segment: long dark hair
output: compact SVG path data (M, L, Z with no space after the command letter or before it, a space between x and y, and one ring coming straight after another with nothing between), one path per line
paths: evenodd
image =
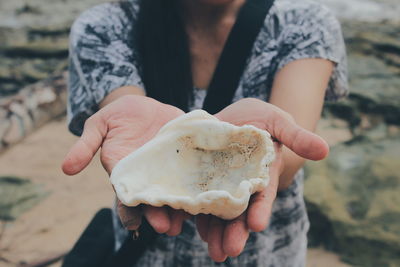
M138 51L141 75L148 96L164 103L173 105L185 111L188 111L188 104L192 96L193 81L192 80L190 56L187 35L179 13L177 0L140 0L140 9L134 28L131 33L131 39L136 43L131 43ZM121 6L127 14L132 11L131 3L127 2L121 2Z

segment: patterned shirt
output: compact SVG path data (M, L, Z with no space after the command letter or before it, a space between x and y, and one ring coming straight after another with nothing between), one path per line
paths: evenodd
M287 64L298 59L311 58L320 58L329 60L335 63L335 67L326 90L326 100L335 100L347 94L347 67L345 47L339 23L329 10L317 3L307 0L275 0L256 39L234 97L234 101L247 97L253 97L266 101L276 73ZM141 78L137 52L132 48L129 33L135 23L139 7L138 0L129 0L134 12L129 18L118 3L107 3L96 6L84 12L74 23L70 34L69 100L68 107L69 129L75 134L81 134L85 120L98 110L98 105L104 97L116 88L129 85L145 88ZM196 230L194 222L190 220L184 223L182 233L176 237L160 235L151 248L147 249L136 266L271 266L285 267L305 266L305 258L307 246L306 236L309 225L303 197L303 171L297 173L292 185L284 191L279 192L273 206L273 211L268 228L261 233L251 233L242 254L235 258L229 258L223 263L214 263L208 255L207 244L201 240ZM190 105L191 110L201 108L207 91L194 88L194 100ZM115 214L114 221L117 249L127 234L120 224Z

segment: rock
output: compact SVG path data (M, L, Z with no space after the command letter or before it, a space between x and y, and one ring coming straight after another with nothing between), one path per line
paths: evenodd
M351 130L353 135L359 135L364 133L362 122L362 118L369 117L376 121L375 124L382 122L392 125L400 125L400 87L400 53L400 41L399 22L390 21L373 23L359 20L350 20L346 19L342 22L342 26L348 52L350 95L346 100L338 103L328 103L325 107L324 113L338 117L347 121ZM394 3L389 0L388 4L392 5ZM335 5L335 3L328 1L328 3Z
M66 60L50 59L45 60L36 58L37 59L23 59L9 58L2 61L0 68L0 80L5 81L12 83L19 89L23 88L25 84L31 84L36 82L40 80L43 80L50 76L51 73L64 69L66 65ZM3 89L3 85L1 83L0 96L7 96L13 93L8 90Z
M350 129L347 121L331 116L326 116L320 120L317 127L316 133L322 137L327 141L330 146L336 145L336 144L351 140L353 137L352 133Z
M400 175L398 169L400 154L400 135L394 138L386 138L372 143L367 139L355 140L346 144L341 144L332 148L329 158L323 162L313 163L308 163L306 169L307 177L305 183L305 196L311 221L310 244L315 245L323 244L329 248L340 253L344 259L354 264L365 266L400 266L400 260L400 210Z
M384 64L384 62L374 57L357 54L349 54L349 61L350 85L351 90L350 99L357 107L356 109L362 112L373 114L378 114L382 115L387 123L400 125L400 75L390 67Z
M400 52L400 34L398 30L399 23L381 22L383 23L373 23L346 21L342 25L344 36L346 41L347 49L352 53L362 53L366 55L373 55L385 61L385 63L399 67L400 65L400 61L398 61Z
M324 105L324 109L323 116L326 117L334 117L347 121L350 128L351 129L352 129L359 125L359 124L361 120L361 114L359 110L358 106L356 102L349 99L345 99L338 102L334 103L329 102Z
M63 37L65 38L60 38L56 40L42 39L42 40L26 43L14 43L12 46L2 47L3 53L5 53L7 57L24 57L31 58L29 57L38 58L49 58L53 57L58 58L66 58L68 54L68 41L67 37Z
M60 74L52 76L42 81L24 88L17 94L9 97L0 98L0 152L11 145L17 143L22 139L30 132L52 119L65 113L66 109L67 94L66 85L66 71Z
M38 27L45 27L58 28L62 25L70 25L73 20L84 10L92 6L105 2L107 0L83 0L79 1L69 0L52 0L54 1L44 0L27 1L23 0L15 0L11 1L0 1L0 27L4 27L16 29L33 26Z
M309 235L309 245L314 246L324 245L328 249L338 252L343 259L358 266L400 266L400 176L399 172L400 146L400 36L399 30L400 22L398 12L374 12L382 8L386 9L399 10L400 6L396 0L365 1L351 0L318 0L332 6L342 13L337 15L342 18L342 27L348 51L350 93L348 98L337 103L327 103L324 108L323 117L316 131L327 139L332 148L328 160L316 163L308 163L306 168L305 197L311 224ZM370 9L367 22L362 16L361 9Z
M48 193L46 193L41 185L33 184L30 180L14 177L0 177L0 220L5 221L10 221L14 220L21 214L35 205L43 199Z
M400 12L400 7L398 4L398 0L313 0L319 2L329 7L335 14L339 18L343 21L376 22L374 23L385 21L400 22L400 18L398 15Z
M348 58L349 66L349 74L350 94L347 100L337 103L328 103L325 107L325 112L332 115L348 121L349 125L353 132L353 134L357 134L357 129L361 122L362 114L375 117L379 116L384 122L389 124L400 125L400 90L400 68L395 64L388 63L382 55L390 56L386 52L380 51L374 48L370 39L357 39L354 32L346 36L349 50ZM385 28L388 35L386 39L384 37L376 37L375 44L379 43L382 47L389 43L388 39L392 40L392 46L399 50L398 55L400 56L400 41L393 41L391 36L389 36L394 27ZM368 28L371 32L366 32L365 35L373 35L375 30L379 32L380 26L377 28ZM347 23L347 28L351 25L355 25L356 29L360 28L359 24L351 24ZM397 50L393 48L390 53Z
M26 1L22 0L0 1L0 60L2 63L0 67L0 96L8 96L16 93L25 86L46 78L62 66L66 66L65 62L68 54L68 38L71 24L78 15L86 9L90 7L107 1L105 0L83 0L78 2L69 0L56 0L52 1L44 0Z

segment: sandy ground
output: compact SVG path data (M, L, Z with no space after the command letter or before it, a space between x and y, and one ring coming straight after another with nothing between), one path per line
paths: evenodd
M31 263L67 252L72 246L86 226L96 211L103 207L110 207L113 202L113 193L107 179L107 174L103 170L97 157L85 171L73 177L68 177L61 172L60 165L65 154L76 138L68 133L64 119L58 121L54 121L37 130L23 141L0 155L0 175L11 175L30 179L36 183L43 184L50 193L42 202L30 210L26 212L14 222L6 224L4 233L0 238L0 260L0 266L19 266L21 262ZM307 267L343 267L350 266L340 262L338 256L320 249L309 249ZM60 266L62 262L57 262L51 266Z

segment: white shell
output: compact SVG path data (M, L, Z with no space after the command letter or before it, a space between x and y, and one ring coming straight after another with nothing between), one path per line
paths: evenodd
M249 125L240 127L221 121L204 111L196 110L181 116L163 126L155 137L147 143L121 160L112 171L111 180L117 195L123 204L130 206L136 206L140 204L147 204L158 207L167 205L175 209L182 209L193 215L200 213L215 215L224 219L232 219L240 215L247 207L251 194L264 189L268 183L269 179L268 165L274 160L274 148L269 133Z

